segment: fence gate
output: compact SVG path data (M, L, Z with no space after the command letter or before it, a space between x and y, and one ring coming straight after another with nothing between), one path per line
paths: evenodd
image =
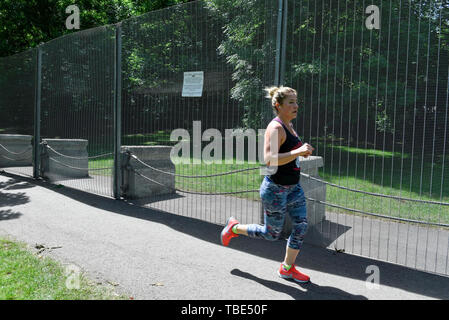
M41 175L52 182L105 196L113 196L114 140L115 58L116 26L106 26L79 32L53 40L41 46L42 56L41 99L41 114L40 132L42 145L41 152Z
M0 58L0 161L0 169L9 171L13 173L33 177L33 139L35 126L34 121L34 111L36 88L37 57L36 50L31 50L8 57L4 57Z

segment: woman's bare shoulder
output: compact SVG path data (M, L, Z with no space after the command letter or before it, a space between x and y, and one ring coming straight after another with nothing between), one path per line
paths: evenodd
M286 133L283 127L279 122L275 121L272 121L268 124L266 132L269 134L276 132L281 135L281 139L284 139L284 136L286 136Z
M278 130L282 129L281 131L283 131L283 127L279 122L273 120L273 121L270 122L267 127L267 130Z

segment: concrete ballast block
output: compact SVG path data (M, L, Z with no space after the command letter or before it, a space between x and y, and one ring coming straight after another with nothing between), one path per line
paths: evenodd
M44 153L41 158L42 163L41 166L43 176L50 179L71 178L84 178L89 176L88 169L88 154L87 149L88 141L83 139L43 139L44 146ZM49 147L45 147L46 143Z
M300 183L304 191L306 197L312 199L322 201L326 201L326 183L314 180L301 176ZM307 218L309 227L313 226L321 222L325 219L325 205L317 202L306 200L307 210ZM324 163L322 157L316 156L310 156L306 158L300 157L300 162L301 172L309 175L318 179L320 179L318 173L318 169L323 166ZM291 232L291 221L288 213L285 221L283 234L287 237Z
M125 197L132 199L136 199L147 198L160 195L175 193L175 167L170 158L170 153L173 147L167 146L122 146L122 153L129 151L146 165L142 164L138 161L131 157L128 164L129 168L123 168L123 184L124 182L123 193ZM135 170L142 175L150 179L146 179L136 174ZM133 170L127 170L132 167Z
M32 142L32 136L30 135L4 134L0 134L0 167L15 167L32 166L33 157Z

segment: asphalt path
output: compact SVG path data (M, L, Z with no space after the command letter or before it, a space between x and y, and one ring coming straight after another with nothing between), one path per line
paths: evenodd
M32 248L38 244L50 249L43 253L68 265L73 265L84 271L90 278L99 283L112 284L118 292L137 299L241 300L270 300L369 299L373 300L444 299L449 299L449 277L416 270L398 265L305 244L297 260L298 269L311 276L311 283L301 285L279 278L276 273L285 251L285 240L271 242L240 237L232 240L229 247L221 246L219 236L223 226L191 218L142 207L64 187L60 188L48 183L4 173L0 175L0 236L25 242ZM377 278L380 285L375 284Z

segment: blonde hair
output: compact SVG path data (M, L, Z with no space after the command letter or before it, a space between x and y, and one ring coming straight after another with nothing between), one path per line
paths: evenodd
M289 87L283 87L285 86L278 87L272 86L274 87L268 87L263 90L267 93L266 98L272 99L271 100L274 114L278 114L278 111L276 107L277 104L282 105L283 101L287 96L288 95L293 94L297 95L297 91L296 90Z

